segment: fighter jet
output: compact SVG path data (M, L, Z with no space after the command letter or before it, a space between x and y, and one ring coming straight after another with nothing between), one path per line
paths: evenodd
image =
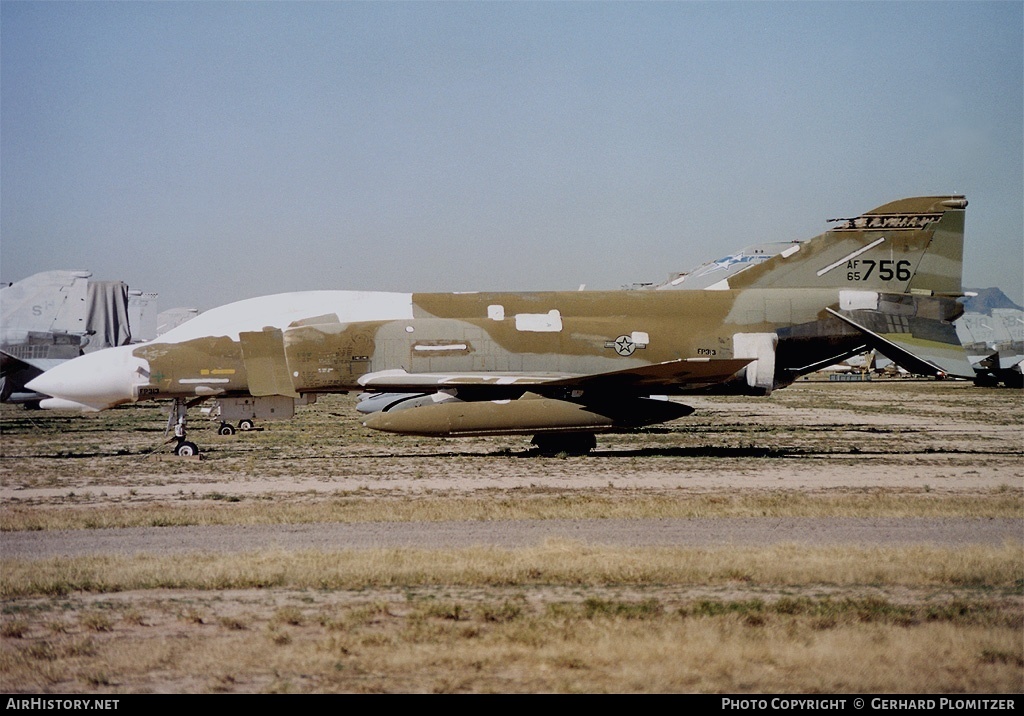
M976 373L974 381L977 385L987 387L1002 385L1018 389L1024 387L1024 311L1015 308L992 308L986 313L967 311L955 323L956 330Z
M170 400L178 455L196 455L199 449L185 435L186 409L206 399L289 418L297 402L314 400L318 394L358 391L371 397L361 403L364 427L401 434L429 436L531 435L540 453L589 453L599 433L625 431L681 418L694 411L679 398L690 394L769 394L808 373L873 349L916 373L971 378L974 374L952 323L960 314L965 197L951 194L893 201L857 217L830 220L831 228L813 238L748 261L733 253L717 271L706 272L703 290L634 290L498 293L409 293L314 291L258 297L212 309L143 345L112 348L69 361L31 382L30 387L94 411L143 400Z

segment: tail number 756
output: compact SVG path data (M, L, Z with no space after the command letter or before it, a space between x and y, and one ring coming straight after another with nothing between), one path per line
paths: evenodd
M867 281L878 266L877 278L887 282L895 278L901 281L908 281L911 277L911 262L905 259L896 261L892 260L884 260L878 261L870 260L850 261L847 268L851 268L859 263L867 270L850 270L847 274L848 281Z

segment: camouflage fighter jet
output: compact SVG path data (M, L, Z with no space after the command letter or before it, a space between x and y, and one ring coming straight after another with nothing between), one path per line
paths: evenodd
M186 408L206 399L275 417L291 417L296 402L314 400L318 394L356 391L372 395L363 407L365 427L402 434L444 437L516 434L531 435L540 452L586 453L596 445L596 433L630 430L687 416L693 409L671 397L692 394L768 394L809 373L873 348L917 374L970 377L974 375L952 323L964 310L960 306L965 197L956 195L901 199L851 219L837 219L827 232L720 276L700 290L628 290L507 293L401 293L334 291L301 292L254 298L213 309L145 344L108 349L70 361L36 379L29 387L94 411L143 400L174 400L169 423L175 427L177 454L196 454L198 447L184 438Z

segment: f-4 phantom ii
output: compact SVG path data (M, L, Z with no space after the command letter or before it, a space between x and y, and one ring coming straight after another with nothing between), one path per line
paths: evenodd
M769 394L806 374L873 348L916 374L969 377L974 375L952 323L960 314L965 197L954 195L902 199L853 218L835 220L827 232L731 271L699 290L681 290L685 279L647 290L504 293L418 293L311 291L252 298L208 311L146 344L106 349L68 362L36 379L29 387L95 411L144 400L171 399L178 454L196 454L198 448L184 434L186 408L208 398L290 418L296 402L314 400L318 394L360 391L365 427L401 434L444 437L517 434L531 435L540 452L586 453L596 445L596 433L624 431L677 419L694 412L691 407L667 397L691 394Z

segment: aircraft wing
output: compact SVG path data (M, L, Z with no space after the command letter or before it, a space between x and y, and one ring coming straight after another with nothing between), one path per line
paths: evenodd
M26 391L25 384L63 361L56 359L19 358L4 350L0 350L0 402L31 402L47 396L30 391Z
M40 374L62 363L66 359L34 358L19 358L4 350L0 350L0 375L6 375L18 371L32 371L34 376Z
M687 358L605 373L590 374L523 372L410 373L402 369L381 371L364 375L357 381L366 389L396 392L403 390L414 391L461 387L478 389L529 386L538 391L550 388L620 390L634 392L664 392L668 389L699 389L724 382L748 365L754 359Z
M754 358L726 359L700 358L687 358L640 367L605 373L582 376L548 383L549 387L570 387L582 389L620 389L624 390L643 389L662 390L666 388L687 389L699 389L726 381L752 362Z

